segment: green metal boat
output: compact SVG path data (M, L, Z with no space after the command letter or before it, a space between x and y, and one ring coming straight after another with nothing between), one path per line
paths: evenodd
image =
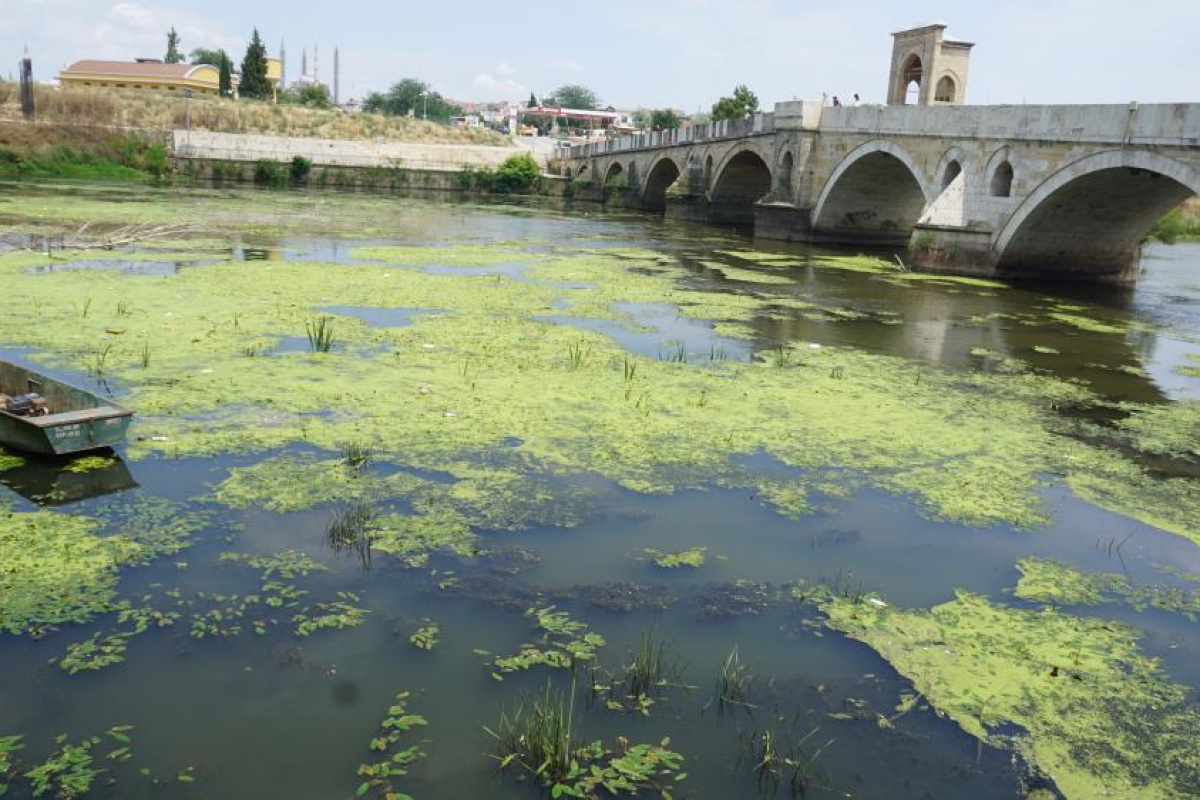
M45 376L9 362L0 361L0 444L11 449L46 455L62 455L111 447L121 443L125 438L133 412L83 389Z

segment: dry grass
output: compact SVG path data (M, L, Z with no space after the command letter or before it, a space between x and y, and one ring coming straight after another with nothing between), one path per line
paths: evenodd
M416 142L505 146L510 143L506 137L492 132L458 129L414 119L368 114L347 114L340 111L312 109L294 106L274 106L268 103L246 100L234 101L207 96L193 98L191 102L192 128L223 132L355 140L376 139ZM165 92L92 88L59 88L40 84L34 89L38 121L89 127L122 128L154 133L183 127L185 122L185 103L181 96ZM15 84L0 81L0 120L20 120L19 93Z

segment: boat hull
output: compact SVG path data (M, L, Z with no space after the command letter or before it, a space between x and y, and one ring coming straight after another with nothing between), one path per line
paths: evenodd
M32 391L47 400L51 413L39 416L27 416L0 411L0 446L42 455L65 455L112 447L124 441L133 412L88 391L10 363L0 361L0 393L13 396Z
M0 443L8 448L44 455L64 455L111 447L124 442L132 416L131 412L119 412L112 414L98 414L83 418L78 412L39 418L28 418L18 417L0 412ZM56 421L55 417L70 417Z

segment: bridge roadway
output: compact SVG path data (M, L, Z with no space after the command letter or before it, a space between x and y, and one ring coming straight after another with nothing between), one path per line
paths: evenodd
M753 227L756 236L784 240L908 246L917 268L968 275L1124 282L1135 280L1142 239L1163 215L1200 190L1200 104L1037 106L872 106L829 108L818 102L794 101L777 104L773 113L573 147L550 165L561 174L591 184L593 195L665 212L668 217Z

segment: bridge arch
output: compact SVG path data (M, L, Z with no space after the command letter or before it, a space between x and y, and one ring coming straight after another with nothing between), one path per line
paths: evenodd
M823 185L811 217L815 236L829 242L844 238L856 242L871 239L890 244L905 244L927 205L935 199L922 177L922 172L910 155L895 143L887 140L872 140L861 145L844 157Z
M616 180L623 174L624 169L619 161L613 161L608 167L604 175L603 185L607 187Z
M748 225L754 222L754 204L769 194L774 186L774 178L769 164L771 159L750 146L736 147L726 155L714 174L709 194L709 217L711 221L725 224Z
M677 181L682 173L681 169L675 160L668 156L662 156L653 164L648 172L642 192L642 204L645 209L657 211L665 209L666 201L666 193L669 187Z
M1200 171L1186 163L1148 151L1111 150L1078 159L1050 176L1019 204L995 237L992 249L998 273L1058 279L1082 278L1121 281L1130 280L1137 265L1141 241L1163 215L1193 194L1200 194Z

